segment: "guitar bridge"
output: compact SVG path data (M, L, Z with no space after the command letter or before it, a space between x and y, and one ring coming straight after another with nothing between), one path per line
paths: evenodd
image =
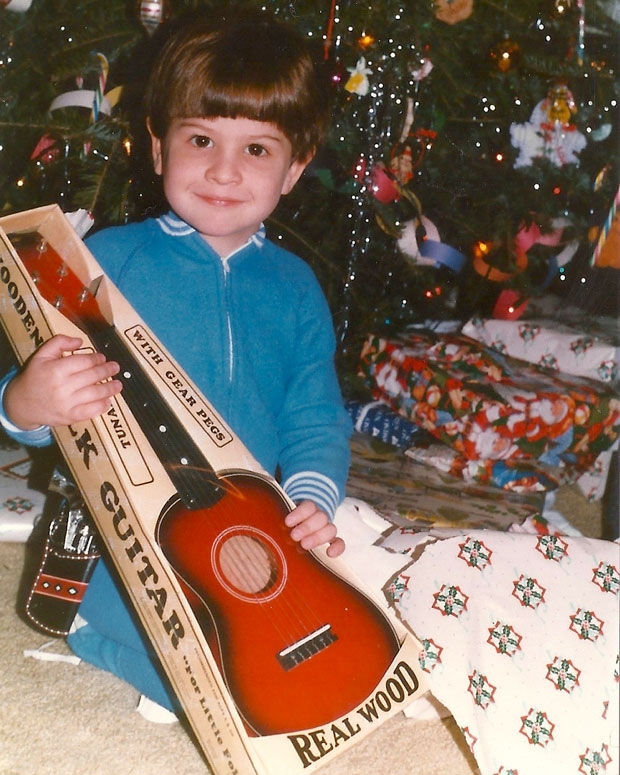
M277 658L283 668L287 671L299 665L308 659L322 651L338 639L336 635L331 631L331 625L327 624L278 653Z

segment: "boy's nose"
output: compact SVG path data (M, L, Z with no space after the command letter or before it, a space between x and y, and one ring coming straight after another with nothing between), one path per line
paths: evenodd
M205 171L205 175L209 178L219 183L229 183L238 181L240 177L239 165L233 154L223 151L219 151L210 156L209 163Z

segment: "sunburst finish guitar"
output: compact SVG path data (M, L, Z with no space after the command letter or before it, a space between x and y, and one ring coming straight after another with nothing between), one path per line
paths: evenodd
M38 233L12 235L11 240L41 295L86 334L97 350L119 363L124 399L178 493L163 507L154 536L176 575L217 662L231 696L250 735L271 735L318 727L352 712L373 692L399 650L398 638L387 617L370 599L335 574L312 553L301 550L290 538L283 519L292 506L273 479L247 470L215 471L125 344L120 334L101 312L97 299Z

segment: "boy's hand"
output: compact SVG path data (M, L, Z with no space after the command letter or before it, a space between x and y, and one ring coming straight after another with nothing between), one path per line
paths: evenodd
M110 405L110 398L122 390L122 382L109 379L119 372L119 364L106 360L104 355L97 353L78 353L66 358L67 353L73 353L83 344L79 338L57 335L46 342L33 354L24 367L7 386L4 396L4 409L9 420L22 430L32 430L42 425L53 427L91 419L107 411Z
M337 557L345 551L345 542L337 536L337 529L324 512L320 510L313 502L307 500L302 502L286 516L285 523L291 530L290 534L292 539L297 542L306 550L314 548L326 543L328 544L327 553L329 557Z

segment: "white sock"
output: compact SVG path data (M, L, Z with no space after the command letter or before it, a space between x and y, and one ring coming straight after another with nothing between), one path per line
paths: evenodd
M176 715L167 709L142 694L137 707L137 710L145 719L154 723L167 724L175 723L179 720Z

